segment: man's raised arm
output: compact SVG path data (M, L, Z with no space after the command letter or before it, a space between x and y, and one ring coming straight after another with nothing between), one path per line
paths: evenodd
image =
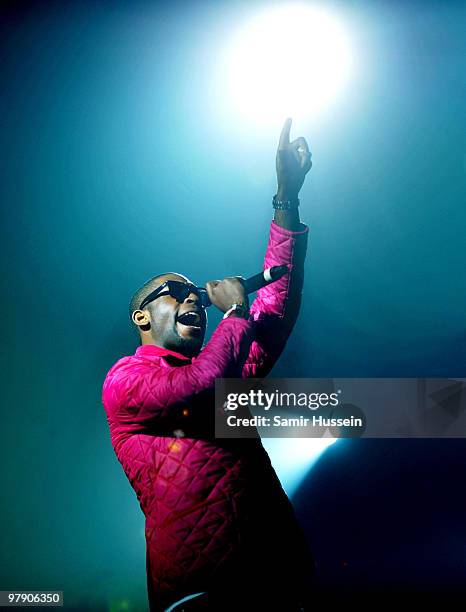
M248 358L242 373L243 377L262 377L267 375L281 353L292 330L298 315L300 306L304 274L304 262L306 253L309 228L300 221L298 205L298 194L304 182L305 176L312 166L311 155L306 141L302 136L290 142L291 119L287 118L281 132L276 159L276 165L278 189L274 200L275 216L271 225L269 241L264 261L264 269L277 265L287 264L290 272L277 281L259 290L258 294L251 307L251 314L255 322L255 340L252 344Z

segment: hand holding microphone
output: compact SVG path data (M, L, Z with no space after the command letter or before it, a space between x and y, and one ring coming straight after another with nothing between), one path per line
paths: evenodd
M207 282L206 287L207 293L211 303L221 310L224 313L228 311L233 304L244 304L246 311L249 306L248 298L243 283L239 277L228 277L221 281L217 280ZM208 306L211 304L206 304L204 305Z
M281 278L288 270L288 265L281 265L279 266L274 266L246 279L239 277L228 277L221 281L216 280L206 283L206 290L211 303L218 307L224 314L234 304L242 304L248 308L249 304L247 295Z

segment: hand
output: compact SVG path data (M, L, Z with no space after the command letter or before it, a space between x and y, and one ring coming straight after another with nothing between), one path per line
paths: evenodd
M283 200L294 199L298 197L298 194L304 182L305 176L312 166L311 155L305 138L299 137L290 143L290 131L292 120L291 118L287 118L281 132L276 158L276 166L278 187L277 194L278 199Z
M211 302L224 313L235 303L243 304L247 306L249 305L247 295L240 277L227 277L222 281L216 280L210 281L206 283L206 289Z

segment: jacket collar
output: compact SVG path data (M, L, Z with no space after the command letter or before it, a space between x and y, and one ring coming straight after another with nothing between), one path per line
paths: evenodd
M191 359L177 352L155 345L149 344L145 345L141 345L137 347L135 355L138 356L157 356L161 357L166 356L170 356L175 357L179 359L187 361L191 361Z

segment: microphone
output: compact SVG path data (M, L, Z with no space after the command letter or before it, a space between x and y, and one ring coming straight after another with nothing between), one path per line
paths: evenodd
M242 281L246 293L248 294L252 293L269 284L276 281L289 271L288 265L280 265L271 267ZM206 306L210 306L212 304L205 293Z
M248 294L252 293L265 286L281 278L289 270L287 265L282 265L278 266L274 266L267 269L244 280L243 283L246 293Z

